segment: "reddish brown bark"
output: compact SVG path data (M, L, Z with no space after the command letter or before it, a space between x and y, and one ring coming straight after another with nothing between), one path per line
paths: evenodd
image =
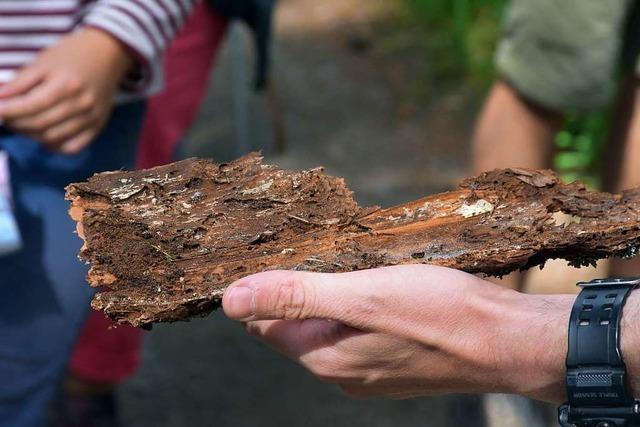
M640 244L640 189L617 195L587 191L581 183L561 184L552 172L511 169L490 172L464 181L457 190L428 197L387 209L358 207L342 179L326 176L321 169L296 172L261 164L261 158L254 154L222 166L203 160L187 160L145 171L106 173L94 176L86 183L69 185L67 197L73 202L71 212L86 243L80 256L92 265L87 281L100 289L91 305L120 322L141 326L206 314L219 306L225 288L236 279L255 272L272 269L287 269L334 272L410 263L430 263L476 273L498 275L544 263L549 258L564 258L574 265L589 264L602 257L635 255Z

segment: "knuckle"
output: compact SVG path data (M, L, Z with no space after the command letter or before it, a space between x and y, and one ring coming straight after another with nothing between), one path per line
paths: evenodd
M298 319L303 318L310 314L312 305L312 293L304 281L298 277L292 276L278 285L275 295L275 313L277 317L287 319Z
M309 368L312 374L320 380L324 382L331 383L338 383L339 381L341 370L336 364L331 361L327 360L323 360L313 364Z
M53 128L48 128L50 129L45 129L41 134L41 138L44 142L51 143L57 143L61 141L61 135L59 131Z
M79 98L79 106L84 110L92 109L96 103L97 99L97 96L92 92L88 92L84 94Z
M64 89L69 92L76 92L80 90L83 86L82 80L79 78L75 76L70 76L64 81L63 85Z
M96 108L90 108L85 116L86 124L96 128L100 127L104 124L103 115L100 109Z
M26 127L29 131L36 132L42 132L46 130L48 126L48 124L45 119L39 118L37 119L33 119Z
M311 356L313 358L307 360L304 364L310 372L320 380L324 382L338 384L353 380L356 370L350 369L350 365L347 360L339 354L339 352L331 349L327 349L319 355Z

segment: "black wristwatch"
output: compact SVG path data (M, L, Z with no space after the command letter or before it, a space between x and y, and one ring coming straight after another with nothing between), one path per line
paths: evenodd
M569 342L566 363L567 370L566 381L568 401L559 408L559 420L562 427L595 427L640 426L640 401L634 399L627 384L627 374L620 348L620 322L625 301L630 292L640 285L640 278L610 278L578 283L582 290L575 301L571 314L569 326Z

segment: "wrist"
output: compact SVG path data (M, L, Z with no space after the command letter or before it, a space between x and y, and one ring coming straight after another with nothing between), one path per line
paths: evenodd
M134 56L128 48L117 39L101 29L94 27L85 27L73 34L83 40L83 43L91 49L101 53L99 56L106 64L113 75L118 77L118 81L122 79L135 65L135 61Z
M640 313L640 290L634 290L629 295L622 313L620 336L622 356L627 368L628 384L632 393L636 398L640 397L640 319L637 314Z
M510 295L505 299L500 322L501 326L496 335L498 342L497 346L500 356L499 376L502 377L504 392L527 396L535 399L557 403L563 402L566 397L565 379L566 373L566 358L568 346L568 329L569 319L575 295L529 295L510 291Z
M527 295L513 291L500 289L483 296L484 305L490 306L493 316L483 326L491 332L488 341L494 361L491 375L485 375L485 384L481 387L482 391L495 391L523 395L539 400L560 403L566 401L566 359L568 347L568 327L571 310L577 295ZM631 293L624 308L621 323L621 350L627 369L629 385L634 396L640 398L640 315L640 289Z

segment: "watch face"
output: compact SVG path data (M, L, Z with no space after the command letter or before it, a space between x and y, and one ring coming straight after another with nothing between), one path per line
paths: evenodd
M594 287L617 286L636 286L640 285L640 277L627 277L625 278L609 278L597 279L586 282L581 282L577 283L578 286L583 287Z

